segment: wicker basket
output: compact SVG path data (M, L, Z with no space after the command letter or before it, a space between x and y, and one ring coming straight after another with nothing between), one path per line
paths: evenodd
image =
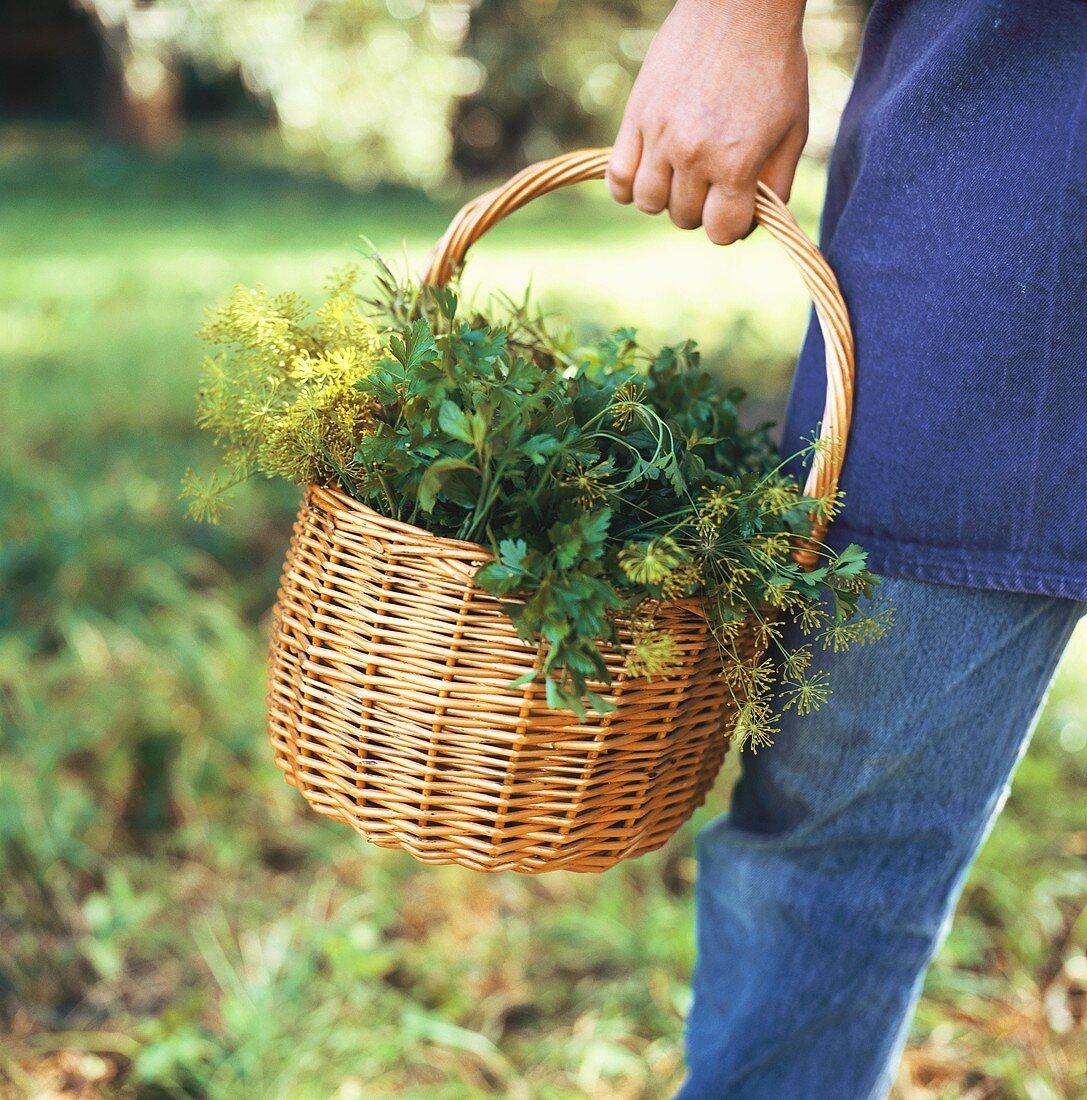
M726 752L735 704L720 674L720 658L703 615L692 601L663 607L657 620L674 635L683 659L675 673L653 681L626 676L619 651L607 655L614 683L603 692L617 705L613 713L584 719L548 708L537 682L513 691L505 686L536 666L541 653L519 639L496 598L473 585L474 571L491 556L479 545L442 538L376 513L334 489L312 486L305 494L286 561L273 627L268 703L269 727L277 765L317 812L345 823L379 846L403 848L425 863L456 863L482 871L598 871L661 846L704 800ZM809 492L833 492L844 451L852 397L852 341L844 303L830 269L778 198L760 184L756 217L784 247L810 290L826 340L828 396L821 433L835 444L821 451L809 480ZM487 228L530 200L565 184L603 177L610 150L590 150L534 165L462 209L434 251L426 280L441 284ZM798 547L797 560L810 561L810 551Z

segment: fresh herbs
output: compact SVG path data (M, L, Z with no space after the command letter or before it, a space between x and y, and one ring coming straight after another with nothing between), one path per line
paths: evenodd
M228 490L258 473L285 478L302 485L314 482L349 485L358 471L355 454L371 420L371 411L355 387L384 353L385 338L354 291L358 272L348 269L330 280L326 299L311 320L308 306L292 293L272 297L263 289L237 288L225 303L210 313L200 335L216 352L204 360L196 423L214 434L223 454L220 468L206 478L187 473L183 491L195 519L219 520Z
M723 671L740 704L739 740L767 744L775 730L775 703L802 713L818 708L830 691L823 673L811 670L814 642L833 649L879 637L890 623L889 612L864 613L860 605L877 584L859 547L825 552L817 568L805 571L791 559L796 537L810 534L812 514L827 515L833 502L806 498L775 456L765 428L742 430L736 417L740 391L718 392L691 341L647 355L631 330L621 330L584 349L553 336L526 304L505 302L499 319L465 314L453 290L405 284L379 265L375 300L359 296L354 270L336 277L313 321L295 297L240 290L210 317L203 334L218 350L206 362L198 421L223 444L225 467L209 479L187 479L194 515L215 518L227 487L255 473L333 484L377 511L444 536L482 542L495 557L475 574L478 585L502 599L521 637L540 646L548 703L576 711L609 708L591 685L609 682L600 644L619 642L618 621L627 624L626 661L632 675L660 676L676 663L673 639L654 622L659 605L679 599L700 600L721 650ZM794 622L808 640L786 644L783 629Z

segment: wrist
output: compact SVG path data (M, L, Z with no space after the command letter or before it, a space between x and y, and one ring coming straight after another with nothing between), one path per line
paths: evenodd
M780 34L801 33L807 0L675 0L673 10L685 9L715 23L728 25L735 28L744 27L763 32Z

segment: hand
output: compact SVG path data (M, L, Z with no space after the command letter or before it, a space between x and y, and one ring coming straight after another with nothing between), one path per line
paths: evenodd
M711 241L724 245L746 236L753 226L756 183L760 178L786 200L808 131L807 61L802 38L803 0L679 0L655 37L628 100L607 173L608 188L615 200L654 215L667 209L674 224L688 230L702 225Z

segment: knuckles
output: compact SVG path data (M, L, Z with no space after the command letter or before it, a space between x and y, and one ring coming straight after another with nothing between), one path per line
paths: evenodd
M665 134L661 145L668 160L677 172L694 172L711 182L732 187L740 185L756 176L759 165L759 143L755 134L744 134L728 137L710 133L701 128L686 128Z
M760 164L749 149L733 149L720 163L714 175L714 182L731 191L744 191L752 189Z
M709 150L710 144L704 137L693 136L681 136L670 145L669 158L675 169L688 171L698 168L705 168L710 161Z

